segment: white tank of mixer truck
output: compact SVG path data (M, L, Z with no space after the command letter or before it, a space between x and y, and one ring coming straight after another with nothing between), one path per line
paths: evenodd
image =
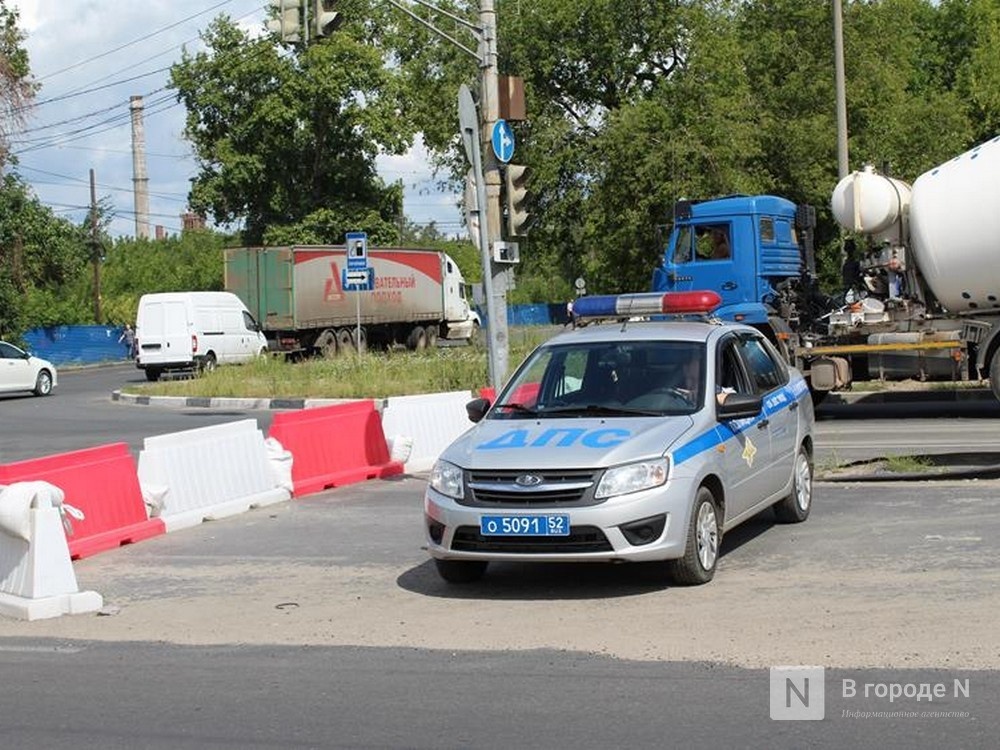
M926 282L943 306L951 312L1000 310L1000 135L921 175L913 185L910 213L910 234L912 250Z
M900 230L897 223L906 213L910 200L910 187L905 182L879 174L870 165L863 170L853 172L842 179L835 188L831 200L832 212L838 223L847 230L888 239L898 238ZM893 237L882 237L888 233Z

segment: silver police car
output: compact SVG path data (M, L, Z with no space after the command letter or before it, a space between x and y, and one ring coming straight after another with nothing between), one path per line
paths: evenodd
M808 517L812 497L814 412L807 384L798 370L788 367L769 341L751 326L717 322L706 315L719 301L712 291L582 298L575 305L577 320L605 319L553 337L527 357L494 402L479 398L468 405L469 417L477 424L447 448L433 467L424 499L428 549L442 578L454 584L479 580L491 561L666 561L673 581L680 584L701 584L713 579L723 534L771 505L781 522L802 522ZM704 313L701 317L665 320L663 313Z

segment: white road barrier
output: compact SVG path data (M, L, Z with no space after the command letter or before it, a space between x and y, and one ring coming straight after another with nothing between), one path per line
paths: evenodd
M272 467L263 437L254 420L248 419L235 422L146 438L138 462L138 478L145 494L162 496L159 514L168 532L197 525L206 520L213 520L245 512L250 509L290 500L291 492L283 486Z
M405 464L406 472L428 471L443 450L460 435L473 426L467 416L465 405L473 398L468 391L461 391L388 398L382 411L383 434L394 440L403 437L412 439L412 448Z
M71 562L64 523L70 528L71 520L64 517L72 510L63 504L64 492L48 482L34 481L0 486L0 614L30 621L100 610L104 604L101 595L92 591L80 592Z

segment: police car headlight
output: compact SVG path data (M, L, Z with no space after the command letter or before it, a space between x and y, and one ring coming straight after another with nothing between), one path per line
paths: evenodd
M600 481L595 496L599 499L636 492L663 485L667 481L669 470L669 460L664 458L654 460L644 461L612 468L607 470Z
M457 499L462 499L464 495L463 473L462 469L448 462L440 460L435 463L431 472L429 482L431 487L442 494Z

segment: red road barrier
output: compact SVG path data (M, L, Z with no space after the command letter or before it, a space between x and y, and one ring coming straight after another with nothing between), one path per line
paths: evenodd
M149 519L139 485L135 462L126 443L115 443L98 447L0 465L0 484L37 480L49 482L63 490L66 503L82 511L85 519L72 521L73 533L67 538L71 559L79 559L103 551L156 536L165 532L164 524L159 518Z
M494 387L490 386L486 386L479 390L479 398L485 398L492 402L495 401L496 396L496 392Z
M380 418L372 400L347 403L275 414L268 435L279 441L292 455L292 476L295 496L319 492L325 489L375 478L383 478L403 473L403 462L391 461Z

